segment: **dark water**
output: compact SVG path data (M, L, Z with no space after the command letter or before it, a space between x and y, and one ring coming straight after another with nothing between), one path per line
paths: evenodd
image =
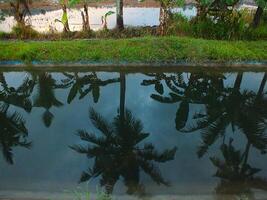
M0 72L0 199L40 198L47 199L50 194L70 194L78 188L94 193L100 189L118 196L126 194L133 197L165 197L166 200L196 195L196 199L257 199L267 199L267 134L266 130L267 110L266 86L267 73L244 72L222 73L190 73L186 72L168 73L79 72L57 73L53 72Z

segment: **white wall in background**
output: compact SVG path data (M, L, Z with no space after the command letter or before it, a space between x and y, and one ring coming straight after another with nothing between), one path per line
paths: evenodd
M159 24L159 8L137 8L125 7L124 10L124 22L126 26L153 26ZM60 22L55 22L55 19L61 19L62 14L62 10L57 10L53 11L48 11L44 14L34 14L28 19L31 23L34 29L40 32L49 32L50 28L51 27L59 32L63 30L63 26ZM111 10L115 12L116 8L114 7L93 8L89 8L90 25L93 30L97 30L102 28L101 17L107 12ZM82 29L82 24L81 9L71 9L68 14L69 16L69 22L71 31L77 31ZM15 24L15 21L13 17L6 17L5 21L0 22L0 31L10 32ZM174 12L180 12L187 17L192 17L196 15L196 8L178 8L174 9ZM108 17L108 28L114 28L116 24L116 14Z

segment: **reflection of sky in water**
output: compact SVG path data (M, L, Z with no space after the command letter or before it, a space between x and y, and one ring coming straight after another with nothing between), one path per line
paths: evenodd
M88 130L92 130L92 126L88 116L88 108L92 107L110 121L116 115L119 104L119 83L114 83L101 88L99 102L94 104L91 92L82 100L75 98L71 104L67 104L67 97L70 89L56 89L55 93L58 100L65 104L61 107L57 108L53 107L49 110L54 114L54 119L50 128L46 128L42 122L42 118L43 108L33 108L31 113L26 113L21 109L13 108L22 113L26 121L26 125L29 131L29 139L33 141L33 146L31 150L20 148L15 148L14 153L15 164L12 166L5 163L1 154L0 167L0 188L3 190L21 189L30 190L53 190L60 191L67 188L72 188L76 186L82 171L92 164L92 160L88 160L85 156L80 155L68 148L69 145L75 144L79 143L80 139L74 135L75 131L82 128ZM141 86L141 82L145 79L151 79L141 74L128 74L126 77L126 107L131 110L134 116L142 121L144 126L144 131L151 133L150 137L144 142L152 142L158 151L177 146L178 148L174 161L159 164L162 174L166 180L170 181L172 187L158 186L147 176L143 174L141 179L145 186L148 193L172 194L179 193L209 193L213 191L218 179L213 176L216 170L209 160L209 156L218 154L219 143L216 143L202 159L198 159L196 153L197 147L200 142L200 136L199 131L192 133L183 134L178 132L175 128L175 115L180 103L168 104L162 104L150 98L150 94L155 93L153 86ZM243 81L241 86L242 90L252 90L257 92L264 73L244 73ZM260 155L258 151L252 150L250 156L249 161L252 165L262 169L261 175L267 177L267 165L266 156ZM8 84L17 87L26 76L25 73L16 72L4 73ZM239 137L238 133L233 135L236 147L244 148L245 138ZM236 74L227 73L224 84L228 86L233 86ZM119 73L96 73L102 79L118 77ZM204 109L204 105L192 105L191 103L189 116L192 116L194 111ZM123 192L123 183L118 183L115 187L116 192ZM63 75L59 73L53 73L53 78L57 80L63 79ZM97 179L91 182L90 186L94 188L98 181ZM33 94L33 99L36 94L36 88Z

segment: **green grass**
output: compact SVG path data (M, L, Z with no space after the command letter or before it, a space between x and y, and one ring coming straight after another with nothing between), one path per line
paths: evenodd
M148 37L127 39L87 40L57 41L0 41L0 61L6 61L13 60L26 62L37 61L45 62L48 61L56 63L67 62L77 62L82 61L103 63L104 62L133 62L131 63L139 62L150 63L165 62L169 62L173 63L181 61L194 62L205 62L250 61L267 61L267 41L223 41L196 39L185 37L172 37Z

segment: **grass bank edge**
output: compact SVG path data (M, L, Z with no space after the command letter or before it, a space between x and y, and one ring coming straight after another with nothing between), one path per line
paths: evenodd
M267 41L224 41L199 39L184 37L166 36L168 37L147 37L124 39L111 39L56 41L0 41L0 61L6 61L13 60L25 62L25 63L34 61L43 62L52 62L56 63L71 62L96 62L114 63L118 62L141 63L159 63L163 62L172 63L176 63L181 61L194 63L199 62L241 62L250 61L267 62Z

